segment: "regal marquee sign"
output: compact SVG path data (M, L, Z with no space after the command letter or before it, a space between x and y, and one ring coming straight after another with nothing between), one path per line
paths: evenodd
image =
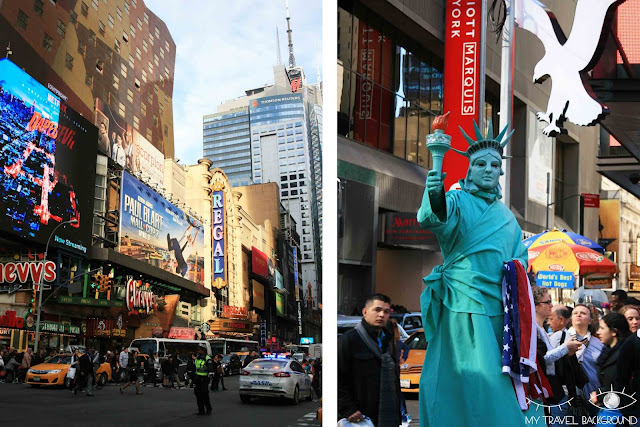
M212 231L213 237L213 286L219 289L223 288L227 284L226 275L226 243L225 239L226 235L225 189L224 184L216 180L213 187L212 200L213 227Z

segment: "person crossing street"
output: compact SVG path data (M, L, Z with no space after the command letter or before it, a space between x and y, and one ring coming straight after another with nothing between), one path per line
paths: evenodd
M208 388L209 382L209 374L214 372L214 363L212 358L206 354L206 345L200 344L198 348L198 354L195 360L196 371L194 377L194 391L197 401L198 410L197 415L210 415L212 411Z

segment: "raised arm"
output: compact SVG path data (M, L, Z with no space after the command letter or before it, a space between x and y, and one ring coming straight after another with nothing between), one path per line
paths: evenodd
M446 172L440 175L435 170L431 170L428 174L423 200L417 216L418 222L425 228L431 228L430 225L436 219L443 224L447 219L447 208L443 182L446 176ZM431 217L434 213L436 218Z

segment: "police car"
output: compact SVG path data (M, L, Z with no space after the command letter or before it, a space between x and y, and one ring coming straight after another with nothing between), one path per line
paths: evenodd
M289 359L283 354L267 355L263 358L254 360L242 370L239 382L239 392L242 403L249 403L252 397L273 397L290 399L293 404L298 404L301 398L305 398L309 401L313 401L313 391L311 385L311 378L304 370L299 362L294 359Z

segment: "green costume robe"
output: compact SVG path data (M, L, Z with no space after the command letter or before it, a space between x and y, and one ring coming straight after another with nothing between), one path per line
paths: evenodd
M521 243L522 232L514 216L502 202L496 200L496 194L480 191L472 193L464 190L456 190L446 193L446 220L442 222L432 210L427 189L417 217L421 226L435 233L441 246L444 262L433 270L424 280L426 286L421 296L421 306L425 335L428 345L420 381L420 427L433 426L461 427L480 426L525 426L525 416L519 406L509 377L502 373L502 342L503 320L502 283L504 263L516 258L527 268L527 248ZM544 415L532 405L525 415Z

